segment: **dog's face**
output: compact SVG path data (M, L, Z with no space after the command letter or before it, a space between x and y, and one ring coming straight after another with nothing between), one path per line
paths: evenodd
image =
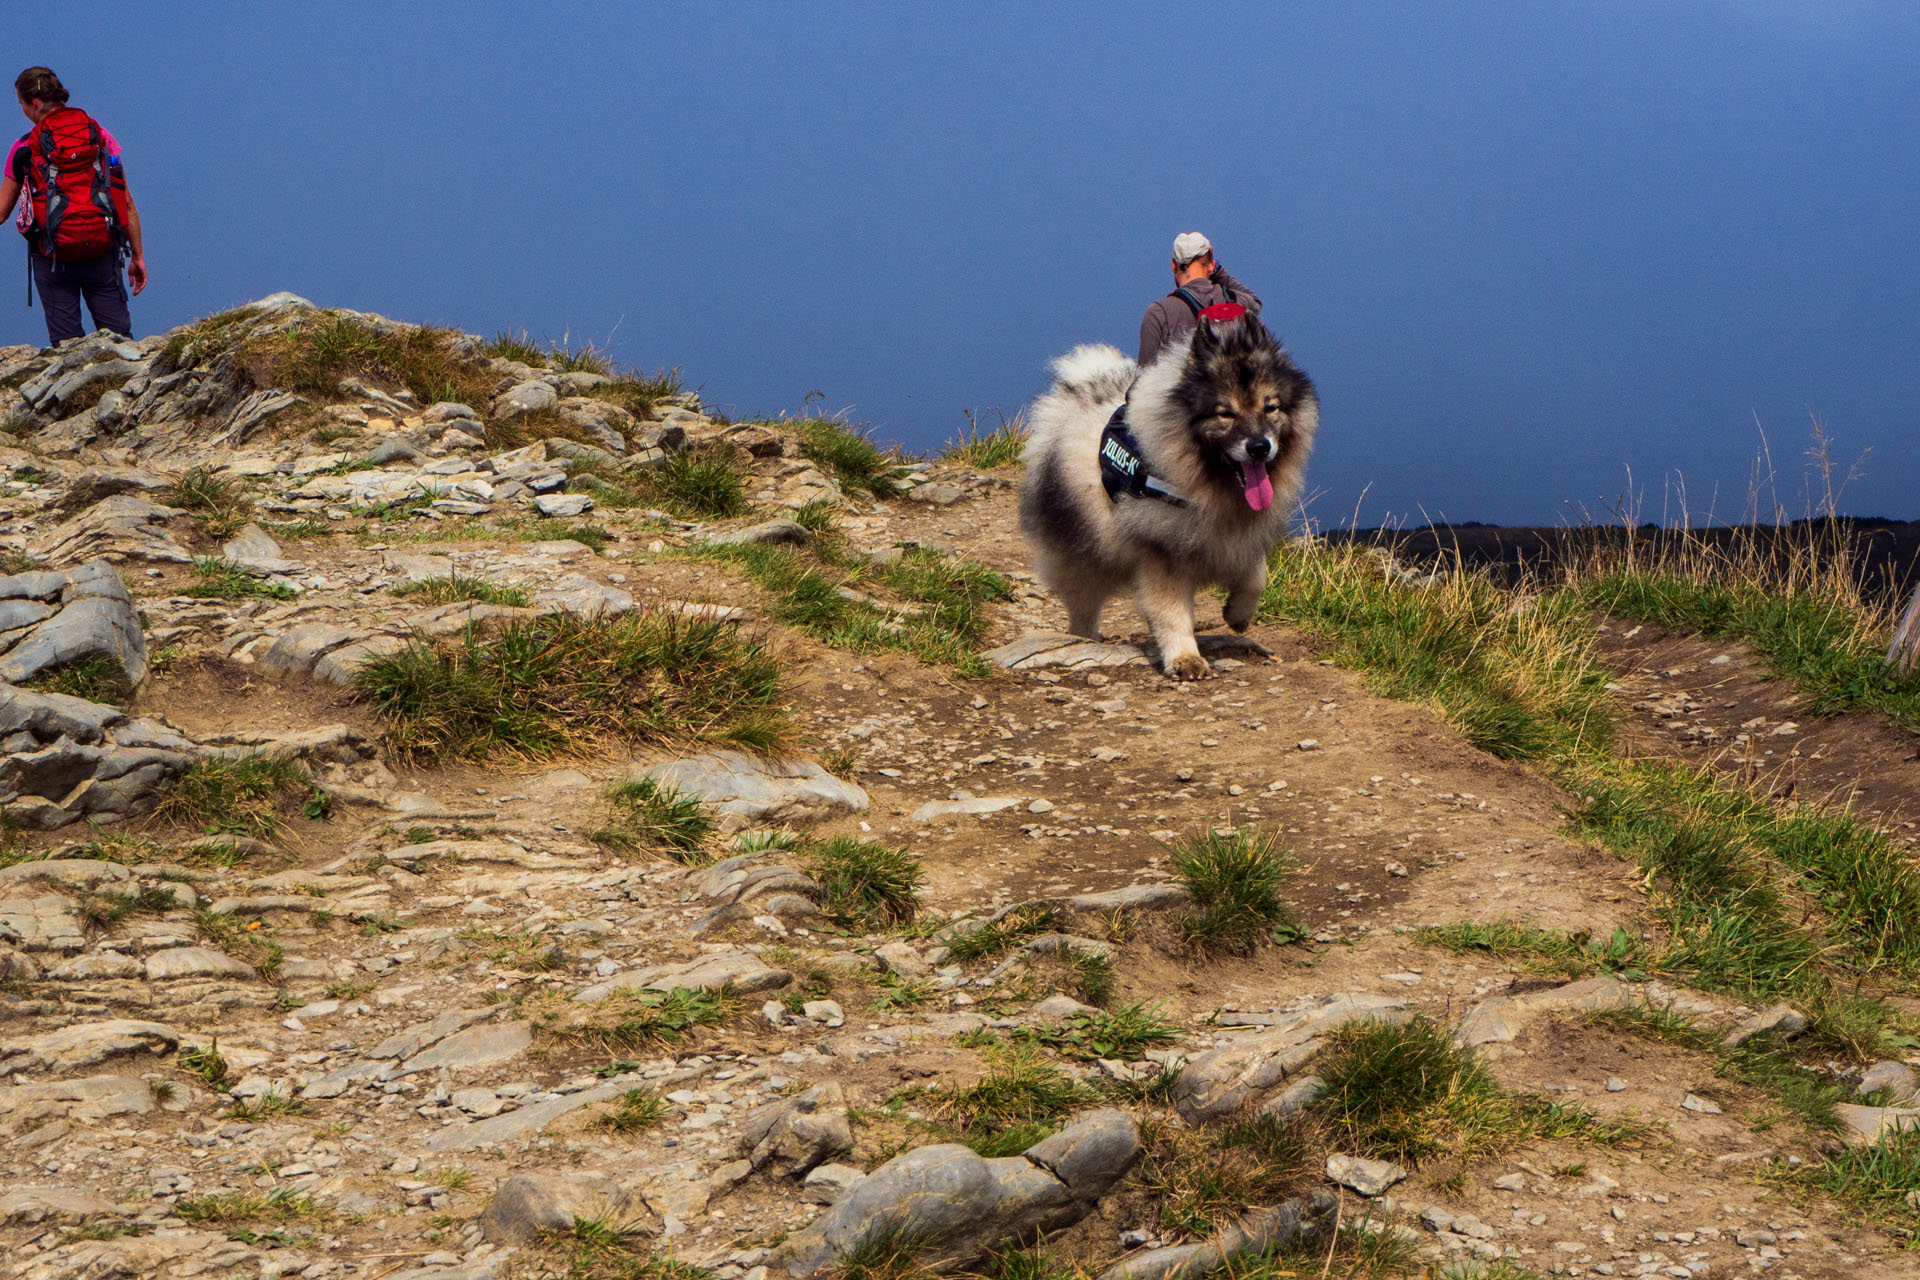
M1295 458L1306 445L1295 412L1313 397L1312 386L1257 318L1251 316L1220 328L1203 319L1193 337L1185 369L1173 392L1173 400L1186 412L1190 433L1212 479L1242 495L1251 510L1264 511L1273 501L1272 475Z

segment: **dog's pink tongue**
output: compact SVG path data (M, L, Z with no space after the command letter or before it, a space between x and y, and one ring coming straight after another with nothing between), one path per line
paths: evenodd
M1273 492L1271 480L1264 463L1249 460L1242 463L1245 497L1250 507L1256 511L1265 511L1273 502Z

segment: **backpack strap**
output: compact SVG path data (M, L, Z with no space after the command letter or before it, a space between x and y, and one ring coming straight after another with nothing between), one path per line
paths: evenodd
M1189 306L1197 320L1206 309L1206 305L1202 303L1195 294L1184 286L1180 286L1167 296L1180 298ZM1220 286L1228 303L1237 303L1237 295L1229 288Z

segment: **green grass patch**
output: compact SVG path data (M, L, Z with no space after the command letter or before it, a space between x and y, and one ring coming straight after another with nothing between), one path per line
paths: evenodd
M741 1001L730 989L708 991L679 988L668 991L624 989L595 1002L582 1004L552 992L525 1002L521 1009L542 1036L565 1043L589 1045L608 1053L655 1049L685 1040L696 1028L724 1023L738 1013Z
M1644 980L1646 976L1640 955L1640 940L1617 928L1606 940L1517 925L1503 918L1491 924L1464 922L1416 930L1415 939L1424 945L1439 946L1458 953L1477 952L1510 961L1518 960L1533 971L1575 980L1602 971L1630 981Z
M200 1076L209 1088L222 1092L230 1081L230 1067L219 1052L217 1036L205 1047L189 1047L180 1049L178 1061L183 1069Z
M898 450L883 450L874 444L865 430L849 427L843 422L826 418L808 418L777 424L798 433L802 455L826 470L844 490L884 499L899 491L895 480L901 461Z
M1797 1173L1780 1175L1779 1180L1791 1187L1813 1188L1875 1219L1903 1229L1910 1239L1920 1231L1920 1131L1909 1128L1890 1132L1871 1145L1834 1150Z
M1012 1155L1052 1134L1066 1116L1098 1100L1097 1091L1071 1078L1028 1047L988 1049L988 1071L979 1081L963 1087L943 1086L922 1092L931 1114L955 1131L957 1139L984 1155Z
M516 333L502 330L482 346L482 353L489 357L522 363L537 368L546 365L547 351L532 340L525 330Z
M1263 620L1291 622L1330 640L1329 657L1361 672L1373 693L1432 708L1477 748L1502 758L1545 762L1585 747L1604 751L1612 742L1614 716L1583 609L1562 597L1546 597L1523 609L1491 580L1456 568L1410 584L1394 574L1386 561L1362 548L1283 545L1270 558L1270 581L1259 612Z
M210 834L242 835L269 840L279 833L288 814L300 810L313 789L305 768L290 760L257 755L235 758L209 757L194 761L163 794L154 811L155 820L197 827Z
M452 521L431 523L427 528L398 533L383 533L376 538L367 536L362 539L385 542L432 543L486 541L527 542L573 540L601 554L614 542L614 535L603 526L592 523L569 524L559 519L531 516L480 522Z
M191 598L214 599L237 599L260 598L285 600L295 598L300 594L295 588L255 576L228 562L210 557L198 557L193 562L191 570L195 580L180 590L179 594Z
M1274 834L1246 826L1227 832L1209 830L1177 839L1168 849L1176 876L1199 908L1181 918L1180 927L1184 942L1198 953L1220 952L1247 953L1290 919L1279 892L1295 864Z
M746 476L734 460L731 450L723 446L695 446L669 455L661 466L628 473L627 483L637 498L651 501L633 501L630 505L653 505L683 519L725 518L741 514L747 509Z
M133 696L134 688L125 671L117 661L103 655L92 655L42 671L26 683L26 687L45 693L56 693L110 705L125 706Z
M320 313L300 319L285 330L247 341L242 356L256 385L278 387L294 393L340 399L339 381L348 375L396 385L413 394L423 408L445 400L485 408L500 380L477 358L463 353L464 336L447 329L376 324L360 318Z
M1039 1044L1070 1057L1090 1061L1104 1059L1139 1061L1147 1050L1176 1042L1181 1036L1178 1028L1162 1016L1162 1007L1138 1002L1095 1013L1074 1015L1055 1022L1021 1028L1012 1034L1015 1040Z
M1852 994L1866 978L1911 986L1919 975L1920 875L1893 843L1857 819L1808 806L1786 807L1707 770L1653 760L1624 761L1611 754L1616 714L1594 644L1593 601L1576 590L1516 596L1454 564L1423 575L1404 570L1379 552L1289 546L1276 551L1265 616L1294 621L1323 637L1333 658L1361 670L1370 689L1432 708L1471 742L1497 755L1531 762L1577 797L1570 815L1576 834L1601 841L1647 874L1663 939L1641 945L1638 962L1700 986L1762 1001L1791 999L1813 1017L1817 1041L1866 1054L1885 1043L1886 1010Z
M413 580L390 588L390 594L403 597L417 597L422 604L441 605L462 601L471 601L518 608L530 607L531 599L527 591L522 587L496 584L483 579L451 573L446 577Z
M930 548L910 548L893 564L876 566L843 553L831 539L821 539L810 551L760 544L698 548L691 553L732 564L773 596L769 611L779 621L831 646L858 652L907 652L930 664L950 666L962 675L985 676L989 669L977 651L987 635L987 603L1012 599L1011 587L1004 578L976 564L944 556ZM876 591L902 598L902 604L890 609Z
M963 963L1003 952L1028 937L1043 933L1060 931L1064 924L1064 915L1058 908L1046 903L1024 903L997 920L951 935L946 941L952 963Z
M237 481L222 477L212 468L203 466L189 470L158 496L163 504L194 513L210 537L227 538L237 533L252 517L254 500Z
M241 307L219 312L194 322L171 333L156 355L156 372L165 372L204 362L231 345L237 331L262 314L252 307Z
M556 616L512 622L490 636L472 628L455 640L415 639L404 649L369 660L355 675L355 689L388 723L388 747L402 759L425 763L448 757L484 758L495 754L541 759L606 743L723 742L762 752L782 746L792 734L781 666L763 640L740 633L733 624L644 610L615 617Z
M688 865L701 865L710 860L704 849L716 826L709 812L697 798L685 796L646 777L627 779L604 789L601 798L607 813L607 821L593 832L592 839L622 851L659 850Z
M1538 1137L1623 1145L1639 1140L1651 1127L1631 1121L1601 1121L1585 1110L1501 1089L1472 1052L1453 1045L1449 1030L1423 1018L1400 1024L1374 1021L1351 1022L1332 1033L1330 1051L1315 1065L1324 1085L1309 1109L1330 1128L1337 1149L1417 1163L1444 1156L1468 1162L1496 1154Z
M1018 421L1009 421L1002 417L998 426L984 431L969 415L969 427L955 439L949 442L939 456L942 460L981 469L991 469L1021 464L1027 439L1024 429Z
M850 836L838 836L809 845L805 858L807 869L819 886L818 901L828 917L844 928L891 928L913 922L919 911L919 889L923 879L918 860L903 848L856 840Z
M174 1215L193 1225L218 1226L237 1222L311 1220L324 1219L329 1215L324 1208L307 1196L282 1188L266 1194L250 1191L237 1191L181 1198L173 1207Z
M628 1090L619 1097L611 1108L597 1116L591 1123L593 1127L606 1132L622 1134L635 1134L657 1127L665 1121L668 1108L666 1101L655 1089L643 1087Z
M1160 1230L1185 1236L1206 1237L1253 1209L1273 1205L1317 1182L1325 1151L1319 1132L1302 1116L1255 1115L1205 1130L1187 1129L1156 1118L1142 1125L1144 1153L1136 1178L1154 1204Z

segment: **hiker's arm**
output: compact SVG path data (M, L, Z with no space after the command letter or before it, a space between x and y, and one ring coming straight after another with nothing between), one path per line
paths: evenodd
M142 292L147 282L147 270L144 256L140 217L133 198L129 189L126 195L127 212L126 229L132 254L128 266L128 277L132 293L136 295Z
M1224 269L1224 267L1216 266L1210 277L1214 283L1232 291L1240 302L1252 313L1260 312L1262 304L1258 296Z
M0 217L12 216L18 201L22 184L10 175L0 180Z

